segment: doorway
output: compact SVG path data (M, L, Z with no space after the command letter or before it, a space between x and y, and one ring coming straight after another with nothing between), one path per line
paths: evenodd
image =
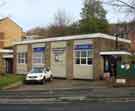
M115 77L115 79L117 75L116 71L117 73L117 64L121 59L121 57L117 55L105 55L103 56L104 60L104 72L107 73L107 72L110 73L110 77Z
M5 61L5 72L8 73L13 73L13 59L9 58L6 58Z

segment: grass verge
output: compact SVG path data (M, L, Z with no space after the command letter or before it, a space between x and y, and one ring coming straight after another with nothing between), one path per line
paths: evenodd
M0 89L1 89L10 85L16 83L20 81L21 82L22 81L23 83L24 77L24 76L17 75L13 74L3 74L5 75L1 75L0 78Z

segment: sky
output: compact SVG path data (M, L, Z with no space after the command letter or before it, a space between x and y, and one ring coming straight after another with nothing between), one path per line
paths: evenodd
M80 19L80 15L81 9L83 6L83 0L0 0L0 18L6 17L8 16L12 19L24 29L24 31L26 31L37 26L45 27L46 26L53 22L54 18L54 14L56 14L58 10L64 10L68 16L69 15L73 20L77 20ZM115 22L119 20L119 19L118 15L116 18L116 12L115 14L111 14L114 13L113 11L110 7L106 6L105 5L105 9L110 13L107 14L107 18L109 21L110 22Z

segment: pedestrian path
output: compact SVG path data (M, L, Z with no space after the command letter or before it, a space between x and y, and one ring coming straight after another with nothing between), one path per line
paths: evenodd
M103 88L107 87L107 85L106 81L98 81L82 80L69 80L57 79L52 80L54 81L48 82L47 83L43 85L35 84L25 84L17 88L11 90L18 91L26 91L24 90L29 91L27 90L31 91L46 90L62 89L69 89L84 88Z

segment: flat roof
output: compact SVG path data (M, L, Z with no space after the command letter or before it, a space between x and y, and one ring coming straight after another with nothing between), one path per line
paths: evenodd
M0 49L0 53L13 53L13 50L5 49Z
M100 55L131 55L131 53L126 51L102 51L101 50Z
M6 58L13 58L14 57L13 54L5 54L1 57Z
M78 35L74 35L68 36L58 37L54 37L42 39L30 40L28 40L16 42L12 45L26 44L37 43L49 42L62 41L72 40L87 39L91 39L100 38L112 40L116 40L116 38L117 37L113 36L107 34L99 33L95 33L93 34ZM131 41L127 39L122 38L118 38L119 43L120 42L131 43Z

